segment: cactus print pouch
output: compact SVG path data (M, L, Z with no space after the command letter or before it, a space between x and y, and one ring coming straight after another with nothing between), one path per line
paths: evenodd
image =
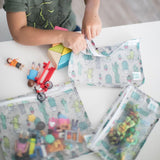
M86 51L82 52L78 54L72 54L70 59L68 71L68 74L71 79L71 80L75 81L75 83L91 85L92 86L118 87L123 87L128 85L129 84L133 84L137 86L139 86L144 83L144 78L142 65L141 56L140 58L139 40L135 39L133 40L129 40L125 42L118 45L113 46L109 46L96 48L94 44L87 40L88 47L87 47Z
M89 133L90 129L90 123L87 115L85 111L82 103L76 90L74 86L71 82L60 85L53 86L53 88L46 93L47 99L41 104L36 98L36 94L31 94L11 99L0 101L0 142L3 153L5 160L68 160L89 152L84 141L85 135Z
M138 153L144 144L148 136L153 128L160 117L160 103L159 103L153 99L142 92L134 86L128 86L119 96L119 97L114 103L108 111L103 118L95 135L93 136L88 144L88 147L100 155L101 158L107 160L134 160L138 154Z

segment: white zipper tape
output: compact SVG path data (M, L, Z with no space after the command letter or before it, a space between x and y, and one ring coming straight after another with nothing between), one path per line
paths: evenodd
M7 99L0 102L0 107L4 106L9 104L16 103L23 101L29 101L27 100L32 101L33 101L37 99L37 94L35 93L36 94L25 95L20 97L8 99L7 101ZM53 96L61 93L70 89L74 89L74 85L73 87L72 83L69 83L65 85L55 85L52 89L48 90L45 94L47 95L45 96Z

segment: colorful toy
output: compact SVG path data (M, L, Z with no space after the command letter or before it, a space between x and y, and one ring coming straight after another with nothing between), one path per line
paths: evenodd
M36 142L36 138L30 138L30 142L29 151L29 155L32 155L34 153Z
M118 124L116 128L114 127L110 129L108 136L107 136L110 143L110 144L115 145L115 148L111 150L112 153L117 156L118 160L122 160L125 159L125 154L121 149L125 142L127 142L129 146L129 144L135 144L137 143L137 139L135 138L136 132L136 127L139 122L139 116L137 110L137 105L134 105L130 100L126 105L125 109L126 115L126 117L124 121Z
M15 146L15 156L16 160L28 160L29 158L29 156L27 152L29 147L28 137L29 139L27 132L26 133L26 134L23 132L19 134L19 139L16 141Z
M82 135L90 134L90 128L89 130L90 123L87 116L75 87L71 82L66 82L68 83L53 86L53 89L51 89L45 102L41 103L37 101L34 95L31 93L28 100L28 95L23 97L21 101L18 96L16 99L11 99L5 100L5 105L0 102L1 109L0 118L0 128L1 132L0 137L0 143L4 157L8 160L49 160L53 159L66 160L73 159L73 157L82 155L89 152L85 143L77 142L77 133L80 133ZM27 130L28 134L28 144L29 144L27 152L21 157L16 158L15 155L16 153L13 147L18 140L20 130ZM65 131L73 131L73 139L65 139ZM75 101L77 101L79 112L76 112L73 106ZM79 125L85 123L87 125Z
M66 67L68 65L70 57L72 50L63 46L62 44L53 44L51 48L48 49L48 56L55 67L56 69L60 69ZM55 29L55 30L59 30L68 31L67 29L56 26Z
M49 153L61 151L65 149L65 145L64 145L62 140L61 139L57 139L53 142L55 143L49 144L48 143L46 147L47 153Z
M123 142L124 141L133 141L128 139L131 138L135 132L135 128L139 121L139 118L137 110L136 112L137 106L133 104L130 102L129 101L126 105L125 112L126 110L127 116L124 122L120 123L117 127L118 128L111 128L111 129L108 135L109 142L114 145L117 145Z
M28 84L29 88L30 87L34 86L36 79L35 81L35 77L37 77L40 69L40 64L38 64L38 65L35 69L35 64L36 63L32 62L32 66L30 70L28 76L27 74Z
M7 58L7 63L11 66L13 66L21 70L24 66L24 65L18 62L18 59Z
M31 136L30 140L29 153L30 158L42 157L41 158L48 156L47 155L47 154L44 143L44 138L46 135L45 131L42 129L45 129L45 125L46 126L44 122L40 121L41 122L38 122L35 128L36 129L29 129L30 134Z
M45 136L45 139L46 143L52 144L55 140L54 136L50 134L49 134Z
M82 135L80 133L79 129L78 125L79 127L78 120L74 121L72 118L71 129L72 130L65 130L65 140L73 141L81 143L83 143L84 139Z
M57 44L59 45L54 46L51 48L49 48L48 52L48 56L53 64L56 68L56 69L60 69L66 67L68 65L72 50L63 46L62 44Z
M71 125L70 124L70 120L64 115L59 112L58 115L58 119L53 117L49 119L48 127L50 131L51 134L56 138L64 138L64 131L66 130L70 130Z
M55 70L55 68L51 67L49 69L50 61L47 63L43 63L43 67L44 69L42 73L39 77L35 77L36 83L36 84L40 86L40 87L38 90L35 86L35 89L37 93L37 99L41 102L43 102L46 98L46 96L44 92L48 91L47 90L52 88L53 86L52 81L51 83L50 79L53 74ZM47 76L46 74L47 72Z
M65 140L79 142L79 143L83 143L84 141L84 137L79 133L79 129L78 131L69 130L66 130L65 133Z

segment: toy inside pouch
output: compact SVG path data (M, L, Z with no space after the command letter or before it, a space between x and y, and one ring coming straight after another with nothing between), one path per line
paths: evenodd
M92 150L98 153L102 159L109 160L134 160L148 137L148 136L159 119L160 115L160 107L159 103L138 89L133 86L127 86L120 96L111 107L109 112L107 112L97 130L97 132L92 138L88 146Z

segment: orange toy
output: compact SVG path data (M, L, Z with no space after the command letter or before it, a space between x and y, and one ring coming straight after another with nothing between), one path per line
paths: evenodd
M46 149L47 153L49 153L61 151L65 149L65 147L62 141L63 140L57 139L54 141L55 142L51 144L47 144Z
M18 59L17 59L7 58L7 63L11 66L13 66L21 70L21 69L25 66L18 62Z

